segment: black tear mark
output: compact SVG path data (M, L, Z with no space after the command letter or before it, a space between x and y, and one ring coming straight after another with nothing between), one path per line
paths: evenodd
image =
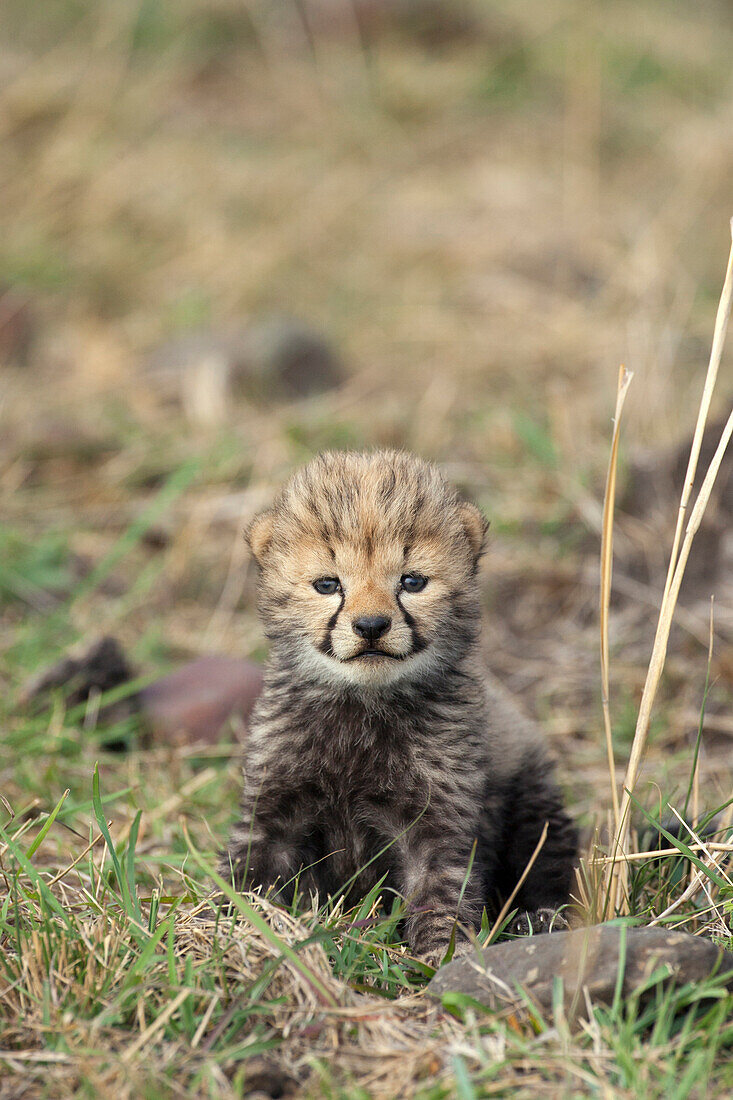
M340 595L339 606L327 623L324 637L318 646L318 649L325 654L332 657L336 656L333 650L331 642L332 633L344 604L345 596L343 590Z
M406 624L411 632L412 642L412 653L418 653L427 648L427 643L422 638L418 630L414 619L404 607L401 600L398 592L396 599L404 617Z

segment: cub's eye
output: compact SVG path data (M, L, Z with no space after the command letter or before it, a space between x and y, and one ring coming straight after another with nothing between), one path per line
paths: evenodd
M341 587L339 579L335 577L323 577L313 581L313 586L319 594L328 595L334 594L339 591Z
M422 591L428 583L428 578L418 574L406 574L401 577L400 583L403 590L412 593L416 593Z

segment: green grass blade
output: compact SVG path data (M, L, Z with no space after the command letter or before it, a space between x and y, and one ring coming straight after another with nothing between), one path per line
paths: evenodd
M34 840L29 847L26 854L28 859L31 859L42 843L49 831L71 790L66 789Z
M140 922L141 916L138 902L133 883L131 888L126 875L123 870L109 831L103 810L100 792L99 771L98 763L95 763L93 778L93 791L92 802L96 820L107 846L121 893L124 908L128 916L137 923L139 930L147 935L146 931Z
M696 740L685 799L682 813L682 817L686 821L697 767L702 739L704 722L708 697L711 685L712 646L708 654L706 674Z
M702 861L687 844L664 828L660 822L653 818L634 796L630 794L631 801L639 809L650 824L660 833L664 836L666 840L682 854L696 867L704 873L708 879L724 891L728 890L728 885L725 879Z
M56 898L36 869L17 844L0 824L0 838L17 861L33 885L38 895L53 912L60 917L68 929L73 933L74 927L73 922L67 911Z
M86 596L99 586L117 564L143 537L148 530L160 517L163 512L185 491L200 470L200 460L191 459L179 467L170 477L155 497L136 520L127 528L118 541L89 574L77 587L69 601L69 605Z
M128 841L125 865L127 888L128 893L135 912L136 919L142 922L142 915L135 885L135 849L137 841L142 811L138 810L130 830Z
M465 1063L459 1055L453 1056L453 1068L456 1087L456 1096L461 1100L477 1100L477 1093L472 1083Z
M612 1005L612 1013L617 1016L620 1008L623 985L626 967L627 945L627 923L621 923L619 930L619 944L618 967Z

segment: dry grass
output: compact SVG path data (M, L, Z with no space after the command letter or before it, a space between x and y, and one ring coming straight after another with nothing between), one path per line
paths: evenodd
M336 909L325 922L323 914L305 910L295 916L253 894L241 899L268 928L264 935L239 916L212 913L210 902L168 898L150 920L157 928L150 938L135 933L123 906L104 887L104 858L98 859L91 874L77 872L57 886L64 914L43 915L43 887L35 899L19 879L18 941L5 944L0 1004L5 1022L2 1059L8 1075L1 1096L117 1095L121 1097L191 1095L227 1098L248 1095L430 1096L445 1097L470 1089L470 1095L556 1096L576 1081L613 1096L631 1097L642 1082L650 1096L665 1096L676 1075L693 1067L710 1074L717 1048L732 1038L714 1001L697 1034L673 1029L674 1015L693 1006L700 993L690 989L656 1006L656 1027L669 1033L649 1042L650 1015L637 1006L590 1014L584 1030L572 1036L561 1011L547 1023L528 1011L486 1014L468 1000L455 997L450 1013L413 990L393 1000L344 980L345 959L366 947L386 975L386 957L406 967L405 950L379 941L377 911L372 904L355 917ZM627 1068L619 1072L620 1045L626 1044Z
M619 808L614 774L608 698L608 670L607 611L611 585L612 520L617 458L618 434L614 432L604 512L604 535L602 541L602 641L601 645L603 684L604 721L610 765L615 828L612 851L620 857L613 867L608 889L615 898L615 911L628 912L628 887L625 858L631 822L631 808L649 731L652 710L664 667L672 622L694 537L699 529L733 430L733 410L727 420L694 504L682 538L682 530L690 497L694 486L698 460L722 353L733 297L733 247L732 243L714 331L710 360L689 457L652 652L642 695ZM626 389L623 372L620 376L616 412L616 423L622 410ZM713 624L711 615L710 662L713 646ZM688 827L685 819L680 817L683 827ZM730 224L733 234L733 218Z

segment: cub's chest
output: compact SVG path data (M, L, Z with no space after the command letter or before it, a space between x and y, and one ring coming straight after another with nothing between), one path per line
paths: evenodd
M392 743L373 739L350 738L342 734L326 746L316 747L302 757L303 775L310 775L317 781L326 797L340 803L345 800L352 806L379 804L422 786L414 754L409 745Z
M411 707L409 714L383 707L374 712L340 699L315 701L307 696L299 699L290 695L291 708L286 720L282 711L276 722L271 718L253 731L248 779L255 788L261 783L287 801L292 801L333 819L372 820L381 812L400 822L410 821L424 810L432 794L444 785L446 764L449 768L450 746L432 729L424 708Z
M351 723L346 720L337 725L328 723L320 729L308 731L307 737L297 738L286 754L279 754L269 774L286 769L288 785L294 792L300 791L316 812L328 819L370 824L385 814L399 818L415 810L418 814L428 796L430 784L420 765L419 756L410 738L404 736L404 731Z

